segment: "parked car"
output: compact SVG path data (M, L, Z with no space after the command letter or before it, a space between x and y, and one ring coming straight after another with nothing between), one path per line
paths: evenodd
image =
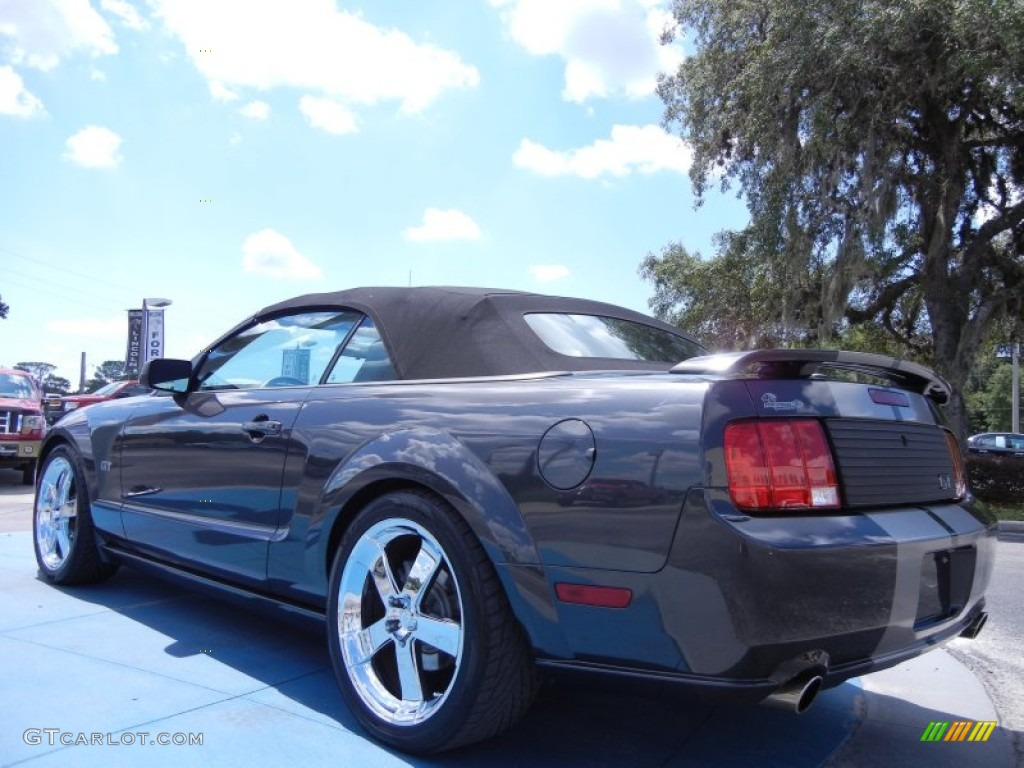
M125 563L324 618L330 655L342 695L359 723L374 737L409 753L439 751L490 737L509 727L530 705L540 671L607 675L767 701L802 712L821 688L900 663L958 636L980 632L995 546L995 522L968 491L959 447L938 410L951 394L945 381L922 366L877 355L819 350L768 350L712 355L680 330L644 315L600 302L505 291L445 288L368 288L304 296L264 308L191 360L157 359L147 364L140 381L169 395L110 401L68 414L47 435L34 511L34 546L42 577L59 585L100 581ZM607 484L611 477L634 489L594 506L559 503Z
M1012 433L984 433L968 437L968 449L970 453L1024 457L1024 434Z
M44 403L48 420L51 424L68 412L90 405L112 399L131 397L152 393L152 389L141 385L138 380L126 380L108 383L94 392L81 394L63 395L50 394L46 396Z
M34 484L37 461L40 454L40 445L46 425L42 412L41 392L32 376L25 371L14 369L0 369L0 468L12 468L22 471L22 484L30 485Z

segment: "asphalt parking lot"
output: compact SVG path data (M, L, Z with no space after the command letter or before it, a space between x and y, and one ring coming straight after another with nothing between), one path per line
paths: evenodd
M412 758L383 749L363 735L342 703L330 671L322 627L302 625L153 580L126 568L98 587L55 589L38 580L31 542L31 495L15 483L18 475L0 471L0 669L6 694L0 700L0 760L5 765L138 765L143 766L325 764L348 766L794 766L1014 766L1016 732L999 726L984 743L922 742L923 731L934 721L1002 721L985 687L955 655L943 649L888 671L852 681L822 694L802 717L760 706L726 706L668 695L648 696L564 683L547 685L527 718L509 734L488 743L432 758ZM969 653L969 641L956 641L957 653Z

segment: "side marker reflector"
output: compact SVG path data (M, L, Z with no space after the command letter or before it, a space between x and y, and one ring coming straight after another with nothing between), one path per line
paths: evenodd
M565 583L555 583L556 595L560 601L567 603L609 608L625 608L630 604L632 597L631 589L623 588Z

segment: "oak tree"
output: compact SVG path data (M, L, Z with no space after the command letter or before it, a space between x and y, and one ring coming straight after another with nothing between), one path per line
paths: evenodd
M1021 315L1024 299L1024 6L1023 0L675 0L672 13L695 51L658 84L666 123L691 145L694 157L690 175L699 203L711 184L738 189L749 209L750 221L742 231L723 236L712 269L748 281L749 294L771 321L823 342L850 324L872 324L926 357L957 389L948 410L955 427L964 435L963 383L994 324ZM664 282L652 305L669 316L680 311ZM671 246L663 257L649 257L643 268L652 277L666 257L678 255ZM704 295L682 291L683 304L704 301ZM734 285L725 284L721 296L743 295ZM732 258L739 277L721 260ZM716 299L726 309L733 302Z

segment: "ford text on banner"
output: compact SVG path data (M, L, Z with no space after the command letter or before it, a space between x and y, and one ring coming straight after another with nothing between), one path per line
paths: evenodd
M146 338L145 361L164 357L164 311L161 309L146 309Z

